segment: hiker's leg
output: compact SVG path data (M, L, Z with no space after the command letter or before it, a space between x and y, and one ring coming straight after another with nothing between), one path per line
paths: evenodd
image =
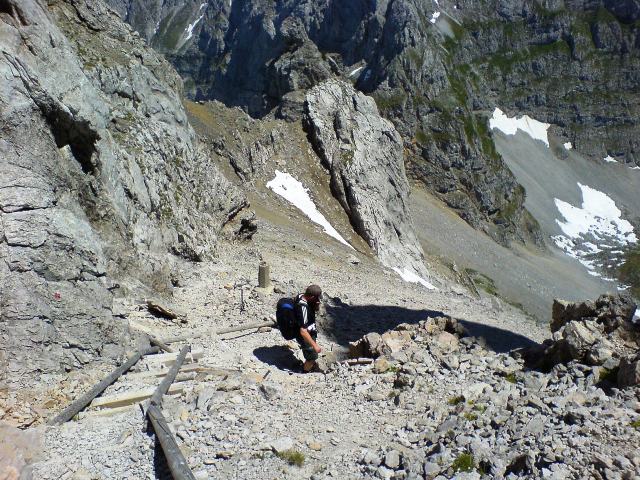
M301 346L302 352L305 359L303 366L303 371L308 372L312 371L316 365L316 360L318 359L318 355L313 348L305 342ZM317 337L317 333L314 331L310 332L312 337L315 341Z

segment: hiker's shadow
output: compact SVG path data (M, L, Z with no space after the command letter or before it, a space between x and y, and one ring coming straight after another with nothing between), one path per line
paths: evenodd
M288 371L293 369L299 365L299 361L296 357L294 352L288 347L284 345L274 345L276 346L260 347L254 349L253 353L256 358L262 362L276 367L282 370Z
M370 332L376 332L381 334L396 327L402 323L415 324L429 317L445 316L445 312L425 309L419 311L397 306L381 305L362 305L352 306L334 299L325 306L326 314L319 323L322 331L336 342L346 347L351 342L355 341ZM515 348L535 346L537 343L522 335L501 328L463 319L458 319L467 331L469 335L484 338L487 347L497 352L505 352Z

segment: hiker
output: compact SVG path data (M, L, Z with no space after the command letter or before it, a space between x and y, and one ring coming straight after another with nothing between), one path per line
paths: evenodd
M322 291L320 287L312 284L307 287L304 293L296 295L293 299L289 298L283 298L277 303L276 317L278 326L284 338L288 340L295 338L300 346L305 360L302 367L305 374L317 368L316 361L321 350L316 341L317 337L317 331L315 321L315 316L320 306Z

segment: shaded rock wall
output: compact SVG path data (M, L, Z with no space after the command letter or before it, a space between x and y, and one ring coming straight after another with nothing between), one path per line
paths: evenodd
M2 40L0 102L0 226L0 341L5 369L12 380L26 373L51 372L78 367L98 356L109 359L119 356L128 338L127 327L111 315L112 295L129 293L133 287L145 285L164 292L170 289L169 275L175 255L194 260L213 254L219 228L246 203L242 195L231 187L203 155L180 103L181 81L169 64L143 44L135 33L99 1L71 0L66 1L8 0L0 4L0 36Z

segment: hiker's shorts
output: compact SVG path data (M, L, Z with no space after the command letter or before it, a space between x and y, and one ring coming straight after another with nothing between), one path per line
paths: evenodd
M296 339L302 351L304 357L306 361L314 361L318 359L318 355L313 348L309 345L307 343L302 337L299 333ZM315 342L317 338L317 331L313 330L309 332Z

